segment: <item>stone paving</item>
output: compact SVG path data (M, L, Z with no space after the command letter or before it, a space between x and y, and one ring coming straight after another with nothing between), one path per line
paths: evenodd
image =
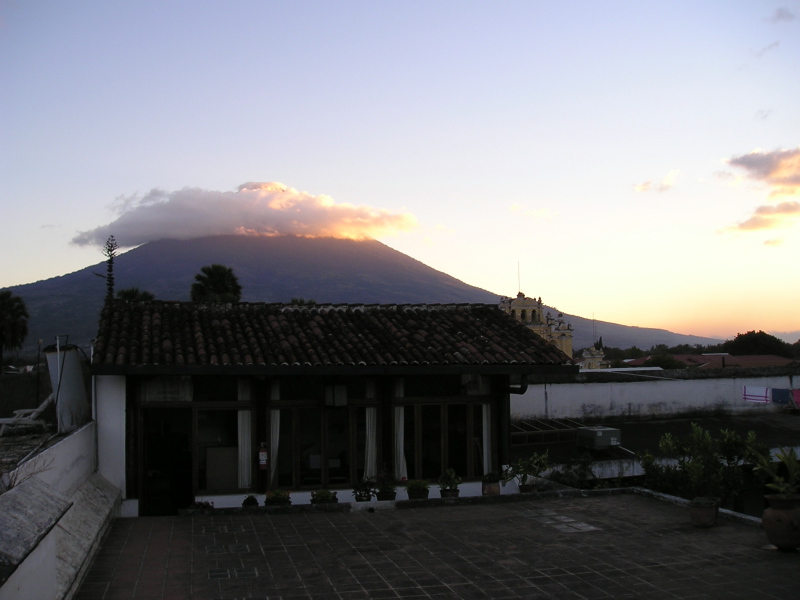
M525 598L592 599L766 599L797 600L800 596L800 553L780 553L768 544L761 528L723 518L711 529L697 529L690 524L686 508L634 493L533 499L510 502L369 511L142 518L116 520L74 600L134 599L138 600L309 599L353 600L394 598L443 599Z

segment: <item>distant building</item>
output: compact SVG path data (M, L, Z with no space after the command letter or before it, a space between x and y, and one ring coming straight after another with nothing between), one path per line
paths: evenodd
M553 344L571 358L573 354L572 339L573 333L571 325L565 322L562 313L558 313L557 317L552 317L551 313L543 314L544 307L541 298L527 298L524 293L519 292L516 298L512 299L507 297L501 299L500 308L504 311L549 342Z
M725 353L716 353L712 354L674 354L666 355L685 364L686 368L703 369L748 368L779 367L788 366L797 360L788 358L771 355L732 355ZM626 362L630 366L643 366L653 356L650 355Z
M579 365L581 369L591 370L600 369L606 369L610 367L609 361L605 360L603 350L592 347L590 347L583 350L580 358L574 360L575 364Z

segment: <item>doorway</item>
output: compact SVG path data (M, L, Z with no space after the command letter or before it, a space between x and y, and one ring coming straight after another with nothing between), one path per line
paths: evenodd
M192 430L192 410L188 408L152 408L143 410L143 431L142 460L139 515L144 516L158 516L175 515L179 509L187 508L194 500L192 472L193 464L191 448Z

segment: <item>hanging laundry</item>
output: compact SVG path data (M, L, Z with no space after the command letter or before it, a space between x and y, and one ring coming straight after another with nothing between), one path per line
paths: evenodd
M778 404L783 405L794 404L794 400L792 396L792 389L783 389L771 388L772 398L772 404Z
M755 402L766 403L770 401L770 388L750 386L743 386L743 400L750 402Z
M794 401L795 404L798 409L800 409L800 389L794 389L793 391L792 389L792 394Z

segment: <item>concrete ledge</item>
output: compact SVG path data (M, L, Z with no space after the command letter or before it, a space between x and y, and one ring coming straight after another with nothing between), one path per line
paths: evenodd
M629 488L632 493L649 496L672 504L689 507L690 501L686 499L662 493L656 492L646 488L637 487ZM755 517L725 509L720 508L718 512L718 516L741 523L757 527L761 527L762 522L761 518Z
M35 477L31 477L0 496L0 563L0 588L50 532L71 506L71 501Z
M77 589L90 565L92 560L113 520L118 515L121 492L96 472L80 486L72 498L73 504L58 524L59 534L56 542L57 554L57 588L60 598L71 598Z

